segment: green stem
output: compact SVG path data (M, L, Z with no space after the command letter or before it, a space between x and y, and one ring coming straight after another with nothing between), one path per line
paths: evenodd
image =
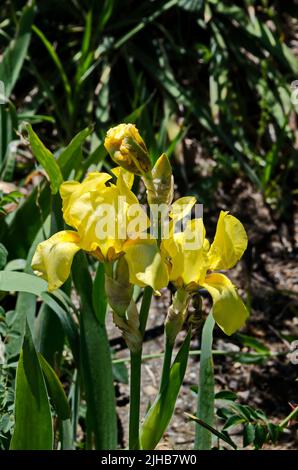
M146 288L145 286L140 313L140 324L139 328L142 336L144 336L144 334L147 322L150 307L153 291L151 287L147 286Z
M165 348L163 364L160 386L160 392L161 392L168 382L169 380L171 364L173 348L174 345L171 343L166 339L165 342Z
M291 412L284 420L280 422L279 426L283 428L287 426L289 422L295 418L298 413L298 406L296 406Z
M139 430L140 408L140 390L141 368L141 356L140 352L134 353L131 352L130 385L130 405L129 428L129 450L137 450L140 448L139 437Z
M140 395L141 373L142 351L142 346L138 352L131 352L130 377L130 405L129 428L129 450L137 450L140 448L139 433L140 411ZM145 330L149 312L153 290L152 288L147 286L144 291L140 313L140 324L139 329L143 338Z
M202 333L201 346L200 369L198 394L197 409L197 417L209 426L213 426L214 416L214 375L212 353L213 331L215 322L212 313L210 312L204 325ZM196 426L195 444L194 448L198 450L210 450L212 445L212 433L207 429L201 426Z
M279 357L287 355L288 353L287 351L277 352L270 351L262 353L250 353L250 357L256 359L263 359ZM236 351L212 350L212 356L224 356L229 357L238 356L240 352ZM142 362L154 359L163 358L165 353L154 353L152 354L142 355ZM130 357L123 357L125 358L114 359L112 360L113 364L118 364L130 362ZM190 350L189 353L190 356L201 356L201 350Z

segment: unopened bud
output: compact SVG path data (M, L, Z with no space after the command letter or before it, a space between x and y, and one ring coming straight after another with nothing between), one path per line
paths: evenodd
M139 316L137 308L135 302L131 300L124 317L117 315L114 311L113 316L114 322L122 332L123 337L130 351L134 353L140 350L142 346L142 336L139 329Z
M176 291L172 304L169 308L165 322L165 330L168 342L172 345L174 344L177 335L181 330L184 322L187 316L187 312L189 303L191 297L187 291L181 288Z
M134 124L121 124L108 130L105 140L104 145L106 149L115 163L134 174L143 175L150 171L151 167L151 161L145 144L138 130Z
M152 170L151 174L144 176L144 183L146 187L147 191L147 199L149 204L163 204L170 205L172 201L173 197L173 177L172 172L171 165L168 158L166 154L162 154L156 162Z
M134 300L132 299L133 293L133 285L129 283L129 274L127 262L123 256L117 262L115 271L112 276L106 273L105 276L105 288L109 304L113 311L113 318L114 322L122 332L123 337L130 351L135 352L140 349L142 343L142 339L139 327L139 315Z
M187 321L192 327L194 329L200 329L204 321L202 307L202 299L200 293L196 293L192 295L192 297L191 310L188 316Z
M129 281L129 275L128 266L126 261L124 257L121 257L117 262L114 274L112 276L105 273L105 288L109 304L113 311L119 316L124 317L127 309L131 301L133 293L133 285Z

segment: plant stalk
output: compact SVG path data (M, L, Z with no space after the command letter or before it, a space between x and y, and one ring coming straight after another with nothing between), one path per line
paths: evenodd
M214 372L212 354L213 330L215 323L212 313L210 312L204 325L202 332L201 347L200 368L198 394L197 409L197 417L209 426L213 426L214 416ZM195 444L194 448L198 450L210 450L212 445L212 433L207 429L201 426L196 426Z
M130 405L129 428L129 450L136 450L140 449L139 431L140 415L140 397L141 375L142 347L136 352L131 352L130 375ZM149 286L145 287L140 312L140 324L139 329L143 339L149 312L153 290Z

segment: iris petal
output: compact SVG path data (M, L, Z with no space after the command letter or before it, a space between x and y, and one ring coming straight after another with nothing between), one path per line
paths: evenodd
M125 257L129 268L129 277L130 283L138 285L141 287L147 286L151 286L155 292L168 285L168 274L166 266L162 259L157 245L156 240L146 239L139 239L137 240L130 240L124 244Z
M205 229L202 219L193 219L187 223L185 231L181 232L175 233L168 239L162 240L161 249L163 257L168 262L171 281L176 282L181 279L185 285L192 283L195 283L199 284L201 280L205 278L207 268L206 261L206 250L204 249L205 235Z
M105 188L106 188L105 183L111 179L110 175L106 173L94 172L90 172L86 177L82 183L71 181L64 182L60 187L60 193L62 200L63 216L66 223L71 226L77 229L81 222L81 216L84 210L85 205L89 199L89 193L95 191L99 193Z
M242 224L238 219L224 211L221 211L218 221L215 237L208 254L209 262L209 270L226 270L232 268L242 256L247 247L248 240L246 232Z
M80 238L76 232L68 231L62 231L57 233L48 239L40 243L37 248L32 260L32 267L38 275L47 281L49 291L52 291L58 288L66 281L70 274L71 266L74 255L80 250L79 241L80 243Z
M216 322L227 335L230 335L243 326L249 314L235 287L232 283L225 275L218 273L212 273L206 277L205 282L201 285L211 294L213 301L213 316Z

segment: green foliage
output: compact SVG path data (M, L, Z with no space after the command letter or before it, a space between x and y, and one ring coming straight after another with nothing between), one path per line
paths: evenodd
M30 37L27 32L33 17L34 6L27 6L19 18L17 39L23 42L14 77L24 74L26 91L29 95L36 86L38 91L30 107L26 103L23 115L40 116L42 132L49 115L55 115L54 128L58 128L58 139L62 145L81 129L95 122L94 142L102 137L106 128L130 115L130 121L137 120L140 127L145 130L145 138L155 158L174 142L178 143L185 136L198 136L204 152L213 155L216 164L211 179L202 177L192 183L192 191L198 193L207 202L209 190L215 189L224 175L228 178L240 171L260 189L269 203L284 211L291 203L294 188L289 179L297 158L294 142L297 138L297 131L290 123L289 116L297 109L291 102L290 84L297 73L298 63L289 46L294 28L290 20L280 16L278 10L256 0L247 5L231 6L227 1L211 2L174 0L158 2L117 2L111 0L97 3L89 1L65 6L56 3L54 9L45 3L38 4L29 50L31 59L26 70L20 68ZM14 28L9 16L2 33L9 35ZM57 27L58 12L64 21ZM176 125L182 111L184 118ZM47 129L47 142L52 140ZM160 134L155 133L157 128L162 128ZM101 157L94 157L97 164ZM290 4L288 10L291 18Z
M205 322L202 332L200 366L197 407L197 417L208 426L213 426L214 416L214 376L212 352L213 335L213 331L215 323L212 313L209 313L207 320ZM210 430L202 426L196 426L195 449L202 450L211 450L211 440L212 436Z
M19 21L15 39L10 42L3 55L0 65L0 80L4 83L5 91L5 95L8 99L19 77L21 69L26 57L31 36L31 28L34 18L35 9L33 1L31 4L24 7L21 17Z
M61 420L66 420L70 418L70 410L68 401L62 386L55 372L41 354L38 354L38 358L45 378L49 395L53 403L56 412L58 416Z
M93 307L92 296L92 282L88 267L87 261L82 253L77 253L73 269L73 276L75 286L80 297L81 309L80 321L81 357L81 365L87 402L87 424L88 442L90 443L94 440L96 450L103 450L115 449L117 445L116 412L115 407L115 401L110 350L105 327L104 322L99 323L98 319ZM105 315L106 305L104 305L104 312L97 312L101 319Z
M0 448L52 448L52 416L58 416L57 439L63 448L116 448L117 436L113 380L128 383L127 368L122 364L111 364L110 350L105 328L107 302L104 290L104 271L101 263L88 266L85 261L77 262L72 284L52 294L46 293L46 282L33 275L30 265L36 245L54 231L64 229L63 221L57 219L60 182L69 179L81 180L88 171L110 168L102 140L108 127L120 122L137 122L148 145L154 162L166 148L177 174L178 192L199 195L201 202L213 204L214 193L240 176L262 194L266 203L277 210L277 218L290 219L296 187L295 174L297 167L297 128L292 122L298 107L291 102L290 84L298 75L298 61L290 48L293 37L293 6L284 4L282 16L278 6L255 0L232 5L228 1L168 0L146 2L110 0L101 1L5 2L1 5L4 20L0 23L0 80L5 85L0 90L0 178L6 182L13 182L14 187L0 190L0 294L4 309L0 310L0 338L5 350L4 361L0 366ZM202 412L197 429L200 445L210 447L212 434L233 448L229 434L238 424L242 427L243 447L262 448L264 443L277 441L282 428L270 422L262 412L238 403L233 392L225 391L215 395L215 400L225 400L225 405L217 410L223 424L221 432L213 428L212 360L201 352L206 366L202 379L209 387L209 399L205 404L199 392L198 397ZM157 398L145 420L142 438L144 445L154 447L169 423L185 371L189 336L171 368L170 383ZM236 339L251 351L234 354L234 360L246 364L260 363L270 356L269 349L253 337L238 334ZM77 442L78 421L86 431L82 444ZM78 291L73 302L70 297L73 283ZM207 176L200 169L204 162L208 166ZM193 143L194 152L186 150L189 142ZM39 182L45 171L48 181ZM21 406L24 395L27 399L26 406ZM163 415L157 414L164 402ZM90 274L90 266L95 272L94 280ZM145 434L150 426L156 431Z
M281 425L272 423L268 418L263 411L254 408L250 406L237 403L235 395L228 395L228 392L224 392L226 395L219 394L215 397L219 400L225 400L218 402L223 404L223 406L219 406L217 413L218 417L223 421L223 425L222 432L227 436L237 426L242 425L242 445L244 449L251 444L255 450L261 449L265 443L269 443L276 444L283 430Z
M13 435L10 446L11 450L51 450L53 443L53 436L51 412L44 379L36 351L35 350L29 326L27 325L23 348L19 359L16 377L15 419L15 426Z
M50 181L51 189L52 193L55 194L58 192L59 188L63 181L63 178L59 167L54 157L48 149L44 145L33 130L30 124L26 124L24 130L28 131L28 136L29 140L32 150L33 154L42 167L46 171Z
M188 357L191 335L191 329L187 335L171 367L169 375L168 381L160 391L154 402L148 411L142 426L140 436L141 448L146 449L154 449L160 440L166 430L174 411L177 397L183 381L186 369Z

